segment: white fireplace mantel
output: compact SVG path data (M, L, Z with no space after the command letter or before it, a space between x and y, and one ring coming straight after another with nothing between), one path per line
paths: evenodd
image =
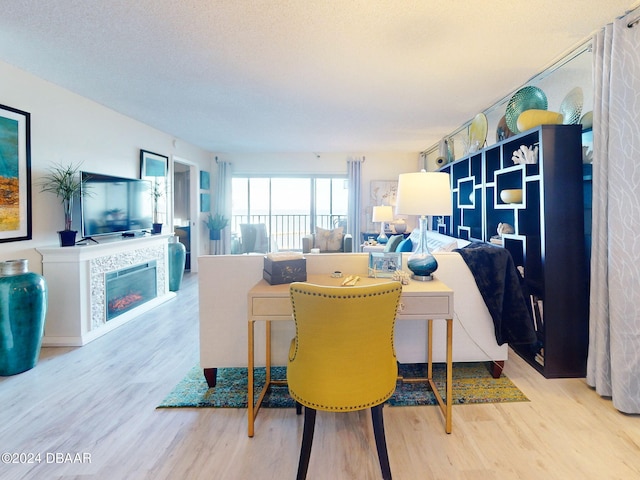
M107 239L101 239L99 243L92 243L70 247L51 246L36 248L43 258L43 274L47 282L49 294L48 305L43 342L43 346L81 346L91 341L164 302L176 296L169 289L168 252L168 240L172 235L146 235L142 237ZM143 263L150 260L156 260L157 297L110 320L106 321L105 288L105 274L114 271Z

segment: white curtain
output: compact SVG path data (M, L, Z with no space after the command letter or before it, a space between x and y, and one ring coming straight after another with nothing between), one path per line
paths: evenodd
M626 413L640 413L640 257L640 108L640 25L629 26L630 16L606 26L594 39L594 88L593 223L592 240L589 351L587 369L587 383L595 388L600 395L612 397L614 408Z
M353 245L354 251L359 251L361 240L361 218L360 214L361 210L361 165L364 161L364 157L361 159L350 159L347 161L348 167L348 188L349 192L348 205L348 232L353 236Z
M227 219L231 219L231 165L227 162L219 161L216 156L217 169L217 182L215 196L215 206L214 211L224 215ZM218 241L213 241L214 247L213 254L231 254L231 249L230 226L227 227L221 231L221 239Z

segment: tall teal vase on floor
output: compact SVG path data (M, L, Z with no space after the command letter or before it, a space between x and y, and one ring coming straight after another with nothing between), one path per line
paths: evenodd
M179 290L183 277L185 267L186 253L186 248L183 244L179 242L178 237L176 236L169 239L169 248L168 252L169 260L169 290L174 292Z
M38 361L44 329L47 306L47 287L44 277L38 274L28 271L28 264L26 259L0 262L0 376L8 376L24 372L34 367Z

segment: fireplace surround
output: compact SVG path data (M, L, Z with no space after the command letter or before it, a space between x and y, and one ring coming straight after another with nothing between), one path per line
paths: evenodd
M36 248L43 257L43 274L49 285L49 302L43 346L81 346L166 301L176 296L169 290L168 259L168 240L172 235L161 235L105 240L98 244L80 245L73 247L48 247ZM123 290L130 275L135 279L130 284L136 287L127 295Z

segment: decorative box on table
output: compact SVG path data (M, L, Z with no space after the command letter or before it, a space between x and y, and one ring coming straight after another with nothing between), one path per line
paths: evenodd
M306 268L306 260L301 253L292 252L271 253L264 257L264 262L263 277L268 283L272 285L289 283L302 281L306 281L307 277Z

